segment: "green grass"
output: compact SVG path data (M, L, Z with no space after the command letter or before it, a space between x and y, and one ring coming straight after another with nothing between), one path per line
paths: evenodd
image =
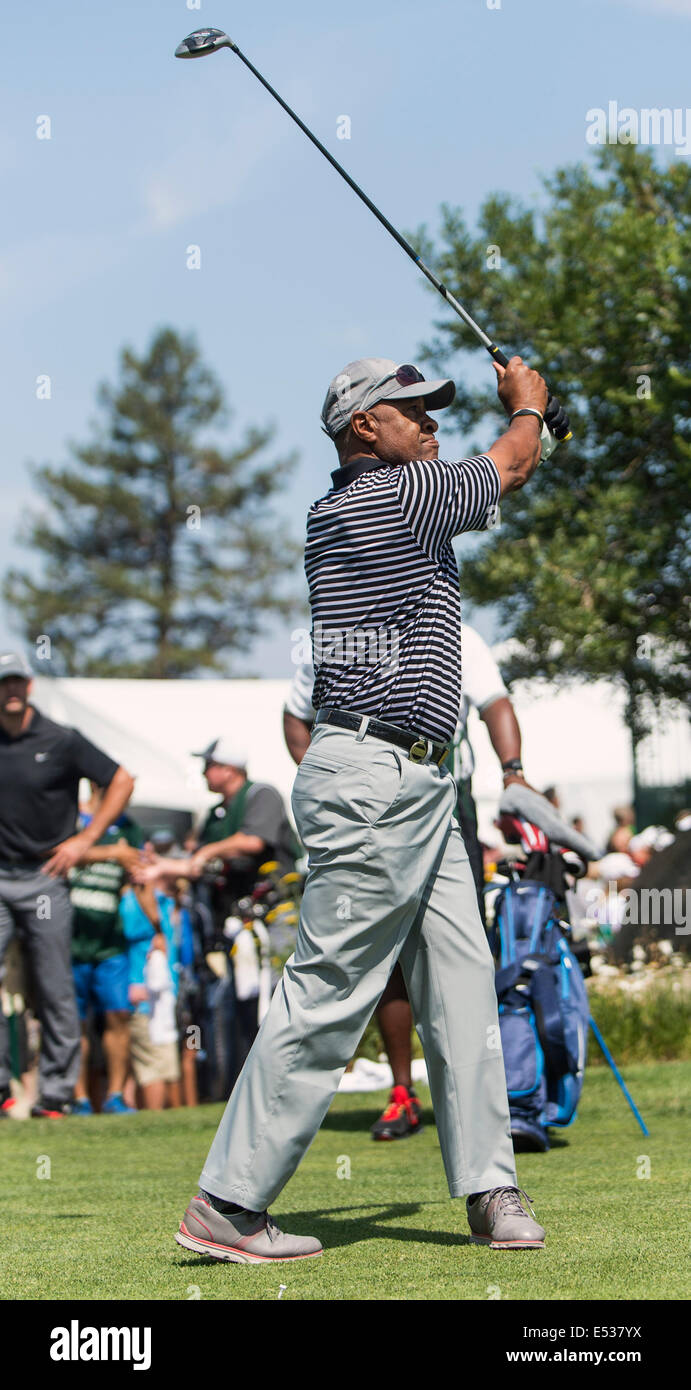
M681 1300L689 1295L683 1194L688 1186L690 1063L675 1062L627 1068L627 1081L652 1133L644 1139L609 1071L590 1070L576 1124L556 1138L550 1154L518 1156L519 1180L536 1202L536 1214L547 1228L547 1248L541 1252L495 1252L469 1244L463 1201L448 1200L436 1132L428 1109L426 1129L413 1139L375 1146L368 1131L385 1098L383 1094L339 1096L301 1167L272 1209L285 1229L319 1236L327 1251L320 1260L263 1267L222 1265L181 1250L172 1239L213 1135L222 1107L122 1117L73 1118L63 1121L1 1122L0 1145L3 1185L0 1209L0 1296L5 1299L261 1300L278 1298L312 1300L521 1300ZM337 1178L338 1160L350 1158L351 1179ZM650 1159L650 1178L637 1177L643 1154ZM45 1157L50 1158L50 1179L35 1176Z

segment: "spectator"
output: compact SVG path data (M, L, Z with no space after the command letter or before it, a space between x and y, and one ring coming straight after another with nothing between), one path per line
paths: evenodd
M178 878L172 891L171 918L179 948L179 965L176 1015L180 1045L181 1076L183 1105L195 1107L198 1103L198 1081L197 1066L201 1049L201 1026L202 994L200 981L197 974L197 946L193 925L193 908L188 883Z
M67 1112L80 1067L80 1027L70 962L72 915L66 878L69 870L78 866L109 825L118 819L134 789L133 777L75 729L64 727L46 718L29 701L33 674L24 656L13 651L0 653L0 967L9 940L15 932L20 935L36 986L37 1011L41 1026L39 1097L31 1112L35 1116L59 1117ZM103 800L89 824L77 832L78 790L82 776L105 787ZM0 1108L8 1103L10 1074L7 1024L0 1010Z
M106 1114L133 1113L122 1097L129 1069L130 1020L128 964L126 944L119 912L120 895L129 871L139 863L142 832L127 814L123 812L87 853L82 868L69 871L70 897L73 911L72 966L82 1030L81 1070L75 1089L73 1113L85 1115L93 1114L89 1091L89 1010L103 1020L102 1040L106 1063L107 1093L100 1110ZM88 825L102 802L104 791L92 782L90 800L80 815L80 829Z
M644 868L653 856L673 843L675 836L663 826L648 826L642 831L632 836L628 843L627 852L639 869Z
M180 1047L181 1078L183 1105L196 1106L199 1100L197 1066L201 1051L201 984L197 974L198 938L193 929L193 901L188 880L181 876L181 865L178 861L185 858L198 847L197 835L185 837L183 849L176 843L174 831L169 827L159 827L153 831L144 848L148 858L165 857L174 860L170 874L156 874L156 880L166 897L174 930L179 959L177 985L176 1016Z
M609 837L606 848L606 853L627 853L629 843L634 833L634 827L635 815L633 807L626 805L613 808L613 814L615 825Z
M577 833L585 836L587 832L586 831L584 819L581 815L577 815L571 818L571 826Z
M193 755L204 759L204 775L210 790L222 798L210 809L198 837L198 845L189 860L158 858L139 875L142 882L153 882L182 874L193 879L198 878L212 861L219 860L223 863L223 890L216 895L218 927L236 900L254 887L260 865L268 859L276 861L282 871L292 870L299 849L279 792L268 784L252 782L247 775L247 762L245 753L227 739L216 739L201 753Z
M159 827L154 830L146 843L145 847L160 856L170 856L174 858L181 858L184 852L176 842L174 831L169 827Z
M120 906L124 934L129 944L129 995L133 1011L131 1023L131 1057L134 1074L145 1109L177 1108L181 1104L178 1038L175 1016L177 985L178 950L168 900L147 886L124 891Z
M558 812L561 810L561 801L555 786L549 786L544 790L542 794Z
M219 794L221 799L209 812L199 835L199 846L192 858L191 873L197 876L212 859L219 858L224 861L233 900L252 889L256 881L260 865L267 860L275 860L283 872L294 868L298 847L280 793L269 784L253 783L247 776L246 754L226 739L216 739L198 756L204 758L204 775L210 790Z
M614 934L620 929L627 907L627 891L638 877L640 870L632 858L627 853L620 851L612 851L607 853L601 860L589 866L589 876L596 877L601 880L601 893L589 915L591 921L595 923L601 940L609 942Z
M190 860L181 864L169 858L156 861L141 874L142 880L159 882L174 870L198 881L195 897L200 919L211 927L212 938L206 932L205 955L210 962L214 945L223 944L222 973L217 975L217 959L212 965L213 977L205 982L205 1053L213 1059L216 1075L210 1083L219 1098L228 1096L258 1029L256 1009L237 1006L230 943L223 933L224 921L235 913L237 901L255 888L260 866L268 860L277 863L279 873L292 870L299 851L280 793L271 785L252 782L247 775L245 752L229 739L217 738L198 756L204 759L204 773L209 789L221 797L211 808L199 833L199 844ZM219 873L213 874L214 861Z

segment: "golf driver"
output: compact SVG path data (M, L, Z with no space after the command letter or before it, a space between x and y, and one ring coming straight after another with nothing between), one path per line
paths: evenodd
M464 307L429 268L406 240L388 220L358 185L256 68L229 36L219 29L203 28L187 36L175 50L175 57L187 59L202 57L226 47L233 51L293 120L348 184L463 321L498 364L506 368L509 359L474 320ZM558 440L567 440L571 438L567 417L556 400L550 396L545 417L549 429Z

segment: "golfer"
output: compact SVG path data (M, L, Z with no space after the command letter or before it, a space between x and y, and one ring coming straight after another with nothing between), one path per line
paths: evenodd
M450 379L427 382L415 367L375 357L352 362L331 382L322 411L322 424L340 457L329 492L309 508L305 562L312 612L316 718L311 743L297 771L291 805L310 860L295 949L228 1104L176 1239L188 1249L236 1263L320 1256L319 1240L280 1232L267 1210L292 1175L315 1136L396 961L400 962L427 1064L441 1150L451 1197L465 1196L472 1239L498 1247L541 1247L545 1238L517 1185L491 957L480 918L472 873L454 810L457 788L444 760L456 725L461 695L459 583L452 537L496 525L500 496L526 484L539 462L547 387L540 376L515 356L505 370L496 364L499 397L511 421L487 455L450 463L438 461L437 423L428 412L450 406L456 390Z

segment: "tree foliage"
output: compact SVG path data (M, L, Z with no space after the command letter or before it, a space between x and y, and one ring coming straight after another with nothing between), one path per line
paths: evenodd
M570 412L575 439L559 448L525 488L504 501L500 527L461 564L461 588L475 605L497 603L505 636L517 638L512 674L525 676L614 678L625 686L634 741L644 732L646 705L688 696L690 677L691 389L691 166L685 161L658 168L651 154L627 144L602 147L593 165L564 168L545 180L546 204L539 213L497 193L485 201L473 236L458 210L445 206L438 245L423 230L417 238L419 250L508 353L517 352L543 375ZM437 334L425 353L439 372L449 373L449 354L476 342L460 320L453 316L436 324ZM455 408L460 427L470 429L497 407L493 381L486 391L460 387Z
M100 420L91 443L70 446L71 460L64 467L43 466L35 471L43 510L30 518L23 540L42 560L42 575L12 570L5 579L5 597L19 619L26 639L33 643L40 633L50 636L54 671L68 675L170 678L210 672L225 674L232 656L248 651L268 615L293 613L295 601L282 584L301 552L272 514L272 503L295 463L294 457L272 460L265 456L274 431L250 426L235 447L225 451L209 440L228 419L221 386L193 343L168 328L160 330L141 359L128 347L121 352L119 384L99 387Z

